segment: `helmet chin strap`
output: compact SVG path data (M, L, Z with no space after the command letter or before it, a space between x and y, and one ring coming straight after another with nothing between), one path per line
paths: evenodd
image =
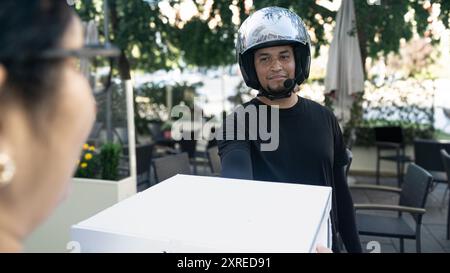
M291 96L296 84L301 76L301 73L297 78L293 79L288 79L284 81L283 86L284 84L284 89L280 91L272 91L269 87L266 91L262 86L257 96L263 96L273 101L278 99L287 98Z

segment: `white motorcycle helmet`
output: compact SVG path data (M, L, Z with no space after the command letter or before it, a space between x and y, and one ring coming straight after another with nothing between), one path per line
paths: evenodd
M247 86L260 91L259 96L264 96L272 100L291 96L296 84L301 85L309 76L311 57L311 44L309 35L301 18L296 14L287 9L278 7L266 7L255 12L246 19L239 29L236 45L237 57L244 80ZM295 78L285 82L285 90L278 92L272 92L263 88L260 84L258 80L254 64L254 53L257 49L281 45L292 45L295 57Z

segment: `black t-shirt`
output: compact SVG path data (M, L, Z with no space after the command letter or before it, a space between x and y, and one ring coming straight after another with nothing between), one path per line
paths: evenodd
M356 227L353 203L345 178L344 167L349 161L339 124L333 113L325 107L313 101L299 97L298 102L292 107L288 109L278 109L278 116L272 112L275 108L267 106L257 99L252 100L236 110L224 120L222 127L216 134L223 139L218 141L219 153L222 163L222 176L232 178L305 184L323 186L329 186L333 188L333 251L340 251L335 235L339 233L349 253L362 251Z
M251 156L252 178L249 174L250 170L242 170L242 165L232 168L227 176L240 177L239 173L234 173L239 170L241 174L248 174L240 178L277 182L284 182L325 186L331 186L333 182L333 168L347 165L348 159L339 125L333 113L325 107L311 100L299 97L298 102L292 107L288 109L279 109L279 135L278 148L272 151L262 151L261 144L276 143L273 136L270 140L263 141L258 133L258 138L249 141L251 123L256 123L257 131L260 132L261 114L267 115L266 121L269 126L272 115L270 108L256 98L243 105L246 110L248 106L255 106L257 110L257 119L252 119L246 114L245 125L246 140L226 140L219 141L219 153L222 159L228 152L238 149ZM240 121L235 112L226 119L228 123L233 121L237 124L244 122L241 117ZM224 125L222 128L225 139L228 132ZM237 139L237 125L236 125L233 139ZM269 110L260 112L262 105ZM225 165L225 177L228 171Z

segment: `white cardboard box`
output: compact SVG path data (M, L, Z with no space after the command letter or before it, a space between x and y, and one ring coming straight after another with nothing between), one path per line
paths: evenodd
M71 232L73 241L78 242L82 252L210 252L221 253L225 252L264 253L289 252L314 252L317 244L331 247L331 231L329 218L331 206L331 188L296 184L252 181L199 176L176 175L101 212L88 219L73 226Z

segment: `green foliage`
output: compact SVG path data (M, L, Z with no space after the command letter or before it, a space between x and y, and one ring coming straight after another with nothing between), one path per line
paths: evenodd
M83 149L78 165L77 169L74 176L81 178L101 179L108 180L119 180L119 168L120 158L122 154L122 149L119 144L111 143L105 143L101 148L99 152L94 146L90 146L87 144L84 145Z
M370 5L365 1L354 1L357 20L358 35L362 53L363 60L367 57L377 58L380 54L386 54L390 52L398 52L400 45L400 39L404 39L408 40L412 38L413 30L413 26L411 22L405 22L404 16L410 8L417 8L417 14L421 14L423 9L414 5L409 1L384 0L380 5ZM418 33L423 35L423 31L419 31L427 24L426 18L417 17L417 23Z
M91 178L95 177L97 172L98 172L100 166L100 162L98 154L95 152L95 148L94 146L90 146L87 144L85 144L82 151L76 172L75 173L75 177L86 178Z
M178 47L182 53L184 61L190 64L198 66L209 67L232 64L236 62L234 46L234 34L236 30L232 25L228 24L228 26L220 28L215 31L210 30L207 24L199 19L195 19L186 24L186 26L181 30L176 30L177 35L177 39L174 45Z
M119 144L111 143L106 143L101 148L100 155L101 167L102 165L101 172L101 178L107 180L118 180L119 176L119 170L118 170L120 158L122 152L122 148Z
M158 5L158 1L154 1L150 4L142 0L109 0L111 13L111 40L120 46L130 60L132 69L141 69L149 72L164 68L185 67L189 65L209 67L236 63L234 45L234 40L238 27L232 21L231 0L214 0L208 19L195 16L189 21L178 24L170 24L165 16L161 15ZM357 20L358 34L360 41L363 61L368 57L377 58L381 54L398 51L401 39L410 40L416 27L418 35L423 35L427 32L430 9L424 7L424 1L414 0L410 1L382 0L380 5L371 5L364 1L354 1ZM292 9L301 16L316 38L314 45L317 54L320 46L329 43L325 38L324 23L330 23L335 19L336 13L318 5L315 0L292 1L288 0L259 0L254 2L253 10L268 6L279 6ZM77 10L84 20L98 18L101 25L103 21L101 0L87 0L77 3ZM430 3L439 3L441 7L440 19L448 26L449 22L450 2L445 0L431 0ZM249 15L244 12L244 0L239 0L236 5L240 11L239 15L241 22ZM411 22L405 22L404 15L410 10L414 10L414 18L416 22L416 26ZM221 23L211 29L208 25L217 14L221 15ZM205 6L194 1L200 13L204 12ZM180 4L180 0L169 0L170 6ZM101 36L104 30L100 27ZM139 53L133 54L133 49Z
M167 111L166 98L167 94L166 85L155 83L149 82L151 83L144 84L136 88L135 106L135 126L138 133L142 135L148 135L149 131L148 126L149 122L167 120ZM192 109L194 108L194 99L198 94L197 89L202 86L202 83L198 83L191 85L185 82L179 83L172 87L172 102L173 106L178 105L182 103ZM142 100L142 98L147 98L147 101Z
M194 103L194 97L198 94L197 89L202 86L202 83L196 83L191 85L186 82L176 83L172 88L172 101L173 105L177 105L182 102L189 107L193 109ZM149 98L151 103L162 105L166 105L167 86L160 83L156 83L150 82L140 86L136 88L136 94L141 97Z
M151 72L160 69L167 69L177 67L179 58L179 51L171 45L173 27L163 22L157 5L150 5L146 2L142 0L116 0L109 1L110 17L109 39L121 49L122 49L129 60L132 69L141 69ZM99 30L100 38L104 39L102 1L96 0L83 0L78 3L76 7L81 18L86 21L93 19L99 24ZM136 47L139 54L132 54Z

